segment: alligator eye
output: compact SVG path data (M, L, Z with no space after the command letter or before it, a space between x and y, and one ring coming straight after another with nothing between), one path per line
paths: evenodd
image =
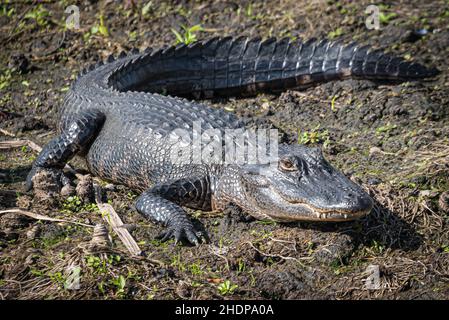
M297 168L293 162L291 160L287 159L281 159L279 162L279 168L285 171L296 171L297 169Z

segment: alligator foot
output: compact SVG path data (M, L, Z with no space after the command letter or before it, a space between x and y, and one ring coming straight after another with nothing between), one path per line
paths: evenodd
M196 246L206 241L201 231L196 231L194 227L191 222L187 220L188 221L183 221L175 223L171 225L164 231L159 235L156 238L163 242L173 238L175 239L175 243L186 241L191 244Z
M158 237L163 241L174 238L176 242L184 240L194 245L198 245L203 242L206 242L202 233L196 231L192 223L184 210L179 204L179 202L185 202L186 197L184 197L178 192L174 192L174 190L178 190L176 184L166 186L157 186L141 194L136 201L136 207L137 211L147 218L155 222L162 224L167 227L167 230ZM173 199L173 195L181 196L177 199ZM178 200L177 204L171 200ZM164 198L169 196L171 199Z
M58 197L60 193L65 178L61 169L53 169L34 167L27 176L26 185L27 192L34 188L34 195L36 200L41 204L45 206L51 206L55 204Z
M58 193L65 187L71 186L71 181L64 173L62 169L51 168L33 167L27 175L25 184L25 188L27 192L31 191L33 189L43 189L48 188L47 184L54 185L50 190L55 191Z

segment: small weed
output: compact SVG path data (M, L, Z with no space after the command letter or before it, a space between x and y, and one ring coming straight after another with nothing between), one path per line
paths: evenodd
M246 263L244 261L240 260L238 261L237 270L237 275L245 272L246 268Z
M132 192L128 192L126 195L126 197L130 200L134 200L137 196L138 195Z
M95 274L106 274L108 271L109 266L113 265L119 262L120 262L121 258L119 255L109 255L104 259L97 256L96 256L91 255L86 257L86 265L93 270Z
M335 30L328 33L328 37L329 39L333 39L338 37L342 35L343 33L343 29L340 27Z
M83 204L82 200L79 197L75 196L69 196L64 200L62 204L63 210L60 211L64 213L69 213L85 211L90 212L98 212L99 210L97 205L93 203L91 203Z
M54 273L49 273L48 276L49 276L51 281L58 285L60 288L64 287L64 282L65 284L66 280L62 273L60 272L56 272Z
M373 253L377 255L383 253L385 249L385 247L383 246L375 240L373 240L370 248Z
M388 123L384 126L381 126L377 128L376 129L376 135L379 135L383 133L387 133L396 128L397 128L397 125Z
M272 233L271 231L261 230L262 231L255 230L251 230L250 233L251 235L256 237L258 241L259 240L263 240L272 237Z
M109 35L108 29L105 24L104 21L104 17L102 13L99 18L99 24L96 25L91 28L90 33L93 34L97 34L97 33L105 37L108 37Z
M30 268L30 273L35 276L40 277L44 276L46 274L41 270L40 270L32 268L31 270Z
M124 296L125 292L124 290L126 285L126 278L121 275L117 276L119 277L113 278L109 283L117 288L116 293L117 296L122 297Z
M264 15L260 14L254 14L253 4L251 3L250 2L244 10L244 15L248 18L252 20L262 19ZM242 9L240 6L237 10L237 15L240 16L242 11Z
M389 6L383 5L381 5L379 6L381 10L379 14L379 22L383 24L387 24L391 22L390 21L398 16L397 13L393 12L389 12L385 13L383 12L389 10Z
M276 225L277 223L276 221L270 220L257 220L256 223L262 225Z
M300 132L302 131L298 129L298 144L302 144L306 145L311 144L315 144L322 143L324 148L326 148L329 144L330 143L329 134L328 130L323 130L325 131L320 130L320 125L309 131Z
M153 12L153 3L154 2L150 1L144 5L141 10L141 13L143 17L144 17L150 13Z
M179 32L172 28L171 31L175 34L176 38L176 44L183 43L187 45L193 43L197 41L196 32L203 31L203 29L201 25L195 25L191 27L187 27L183 25L181 26L185 33L181 34Z
M131 31L133 32L129 32L128 37L129 41L131 42L135 42L137 40L138 36L138 32L136 31Z
M102 295L105 295L106 291L105 293L105 285L104 281L100 281L97 286Z
M0 16L5 16L9 18L15 13L15 9L13 8L8 8L8 6L6 5L0 5Z
M186 268L185 264L181 261L181 256L179 252L178 254L174 255L172 259L172 261L170 265L177 268L179 271L183 272L187 269Z
M234 292L238 287L238 285L234 284L233 284L228 280L226 280L217 287L218 291L221 295L226 295L233 294Z
M42 27L46 27L47 26L49 21L50 13L47 9L44 8L42 4L39 4L36 8L27 13L24 18L34 20L38 26Z
M10 69L6 69L3 73L4 74L0 74L0 91L6 88L10 85L11 79L12 78L11 73L12 72Z
M198 263L193 263L188 266L188 268L189 270L192 275L202 275L203 273L203 271L201 265Z

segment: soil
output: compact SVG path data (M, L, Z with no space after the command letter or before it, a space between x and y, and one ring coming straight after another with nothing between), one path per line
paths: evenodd
M328 160L365 188L376 201L372 213L354 223L302 223L282 224L248 219L236 207L215 213L191 211L195 224L207 231L209 243L194 247L155 240L162 228L146 221L135 210L133 202L137 194L125 187L101 182L107 199L117 211L145 254L138 257L131 257L114 233L100 228L95 237L112 237L112 245L102 238L99 251L90 250L94 229L71 223L37 220L14 213L0 213L0 299L11 299L304 299L449 299L449 140L449 13L446 1L391 1L380 7L382 13L380 30L370 30L365 25L367 1L175 1L171 2L147 1L90 1L77 1L80 11L80 28L72 31L65 28L67 1L0 4L0 43L0 141L29 139L41 146L54 137L58 109L70 84L82 68L125 50L175 44L176 38L172 28L183 34L182 26L202 25L203 31L192 31L200 39L218 35L270 36L299 38L326 37L360 41L393 52L399 56L438 68L442 73L433 79L418 82L384 83L356 80L325 83L302 91L287 91L279 95L260 95L252 98L203 101L208 104L234 112L253 125L268 125L282 130L286 142L321 146ZM72 188L51 202L25 191L24 180L37 153L27 146L0 150L0 210L18 207L41 215L94 225L104 222L85 190L85 178L80 196ZM75 169L87 172L83 159L76 158L70 162ZM73 270L79 270L80 278L77 286L68 286ZM379 283L369 282L375 271L379 272Z

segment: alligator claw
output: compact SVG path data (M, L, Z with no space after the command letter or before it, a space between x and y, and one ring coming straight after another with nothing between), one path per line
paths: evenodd
M25 188L26 192L27 192L31 191L34 187L33 179L36 175L44 170L50 173L52 178L53 183L57 184L59 189L64 186L68 185L72 184L71 183L70 179L66 176L65 175L61 169L49 168L44 168L36 166L33 166L29 172L26 179L25 184Z
M193 245L196 246L204 242L204 238L201 232L196 232L192 224L190 223L176 224L178 225L169 226L167 230L163 232L159 235L156 238L163 242L173 238L175 240L175 244L184 240Z
M36 173L37 169L37 168L33 166L29 172L27 176L25 184L25 188L26 192L27 192L31 191L33 187L33 183L32 179Z

